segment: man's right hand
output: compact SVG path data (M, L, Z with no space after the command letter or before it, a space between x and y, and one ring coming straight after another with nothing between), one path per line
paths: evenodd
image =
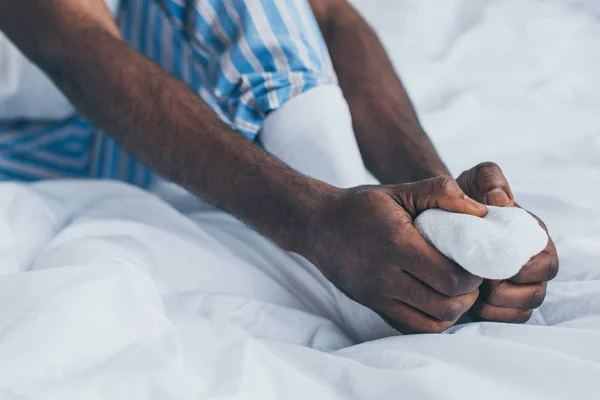
M379 313L389 324L402 333L439 333L452 326L475 302L482 279L472 275L446 258L426 242L413 225L414 218L427 209L436 208L483 217L487 212L486 207L467 197L454 180L448 177L438 177L415 183L385 186L367 186L337 191L322 203L309 232L301 253L317 266L325 276L349 297Z
M121 41L112 29L92 19L76 5L84 4L83 0L60 2L0 0L0 27L17 46L44 70L65 93L73 105L93 123L104 130L140 160L162 175L210 202L235 215L285 249L296 251L309 259L336 285L354 299L380 313L401 332L439 332L451 326L475 301L481 280L470 275L429 246L412 225L413 218L425 209L434 207L481 216L485 215L487 209L476 207L468 201L453 180L444 178L397 186L365 187L342 191L297 173L231 129L186 85ZM76 23L65 25L63 19L71 19L72 13L62 12L65 7L82 17Z

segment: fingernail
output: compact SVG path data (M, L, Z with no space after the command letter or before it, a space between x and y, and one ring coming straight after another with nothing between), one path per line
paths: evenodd
M510 203L510 197L501 189L497 188L492 190L485 195L485 202L487 205L500 206L504 206Z
M480 208L485 208L485 205L478 202L471 198L465 194L463 198L466 201L474 207L479 209Z

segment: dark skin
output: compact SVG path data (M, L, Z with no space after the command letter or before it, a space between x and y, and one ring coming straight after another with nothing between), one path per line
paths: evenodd
M106 131L141 160L165 176L238 217L286 250L297 252L313 262L330 280L351 297L382 314L391 324L404 333L444 331L475 303L482 282L442 256L419 235L412 224L414 217L426 209L435 207L482 217L486 212L485 207L467 197L455 181L445 176L408 184L369 186L343 190L301 175L243 138L220 121L205 103L185 85L125 44L102 0L0 0L0 27L27 56L44 70L64 92L81 113ZM358 123L357 137L370 168L376 172L378 147L368 151L367 121ZM407 145L398 145L395 159L403 159L403 151L419 151L421 146L434 148L423 133L406 133L415 139ZM415 174L436 176L444 172L420 156L405 155L413 162ZM391 158L376 174L385 182L392 182ZM403 90L394 96L404 105L411 103ZM356 100L350 102L352 108L364 106L357 91ZM413 132L400 122L396 129ZM416 181L407 175L396 182ZM386 63L385 52L374 54ZM385 137L400 141L389 130ZM379 102L387 105L385 95ZM364 68L378 67L375 62ZM385 171L391 175L383 180Z
M342 89L351 110L356 137L366 166L382 183L393 184L417 181L449 173L421 125L407 93L375 32L346 0L309 0L327 44ZM548 246L541 254L531 259L517 276L507 281L485 281L481 288L481 295L472 311L478 318L491 321L522 323L529 319L533 310L541 305L545 297L547 282L556 276L559 264L555 245L549 237ZM463 173L457 181L465 193L474 199L487 205L517 207L508 182L497 165L490 163L483 163ZM547 231L545 224L536 217L543 228Z
M524 323L531 317L533 310L539 307L543 302L546 295L547 282L556 277L559 267L559 261L556 248L553 242L549 236L547 247L538 255L532 258L514 278L502 281L493 281L485 280L481 288L481 295L470 313L477 319L517 323ZM519 207L515 201L510 187L500 168L495 163L482 163L474 168L461 174L457 180L459 184L469 195L485 204L506 207ZM538 221L541 227L547 232L547 227L536 215L532 214Z
M440 158L432 143L421 126L412 103L386 52L374 31L346 0L308 0L313 8L330 53L342 90L351 110L355 134L366 166L382 183L389 184L411 182L442 175L449 175L449 171Z

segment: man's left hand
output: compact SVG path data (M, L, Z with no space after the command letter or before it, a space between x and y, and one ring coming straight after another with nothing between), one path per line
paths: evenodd
M529 320L534 310L542 304L545 298L547 283L558 274L559 263L556 248L552 240L548 236L548 245L539 255L532 257L516 276L508 280L499 281L485 280L480 289L480 296L472 309L476 316L484 320L491 321L513 323L523 323ZM478 165L470 170L463 172L457 180L458 184L468 196L486 205L506 207L520 207L515 202L511 189L501 170L496 164L487 162ZM546 225L536 216L529 213L536 218L547 233Z

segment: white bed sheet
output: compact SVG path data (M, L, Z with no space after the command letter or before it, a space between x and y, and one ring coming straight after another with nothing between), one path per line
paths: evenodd
M158 198L124 185L99 182L48 182L34 185L0 184L0 379L0 399L482 399L592 399L600 393L600 217L596 201L600 193L600 121L597 117L600 102L600 7L596 1L476 0L363 0L354 2L378 28L397 65L438 148L455 173L484 160L494 160L503 167L521 204L545 218L558 247L561 263L560 276L550 285L547 301L526 326L485 323L457 327L447 334L395 337L357 345L337 307L335 291L301 259L287 255L231 217L173 191L169 196L177 210Z

